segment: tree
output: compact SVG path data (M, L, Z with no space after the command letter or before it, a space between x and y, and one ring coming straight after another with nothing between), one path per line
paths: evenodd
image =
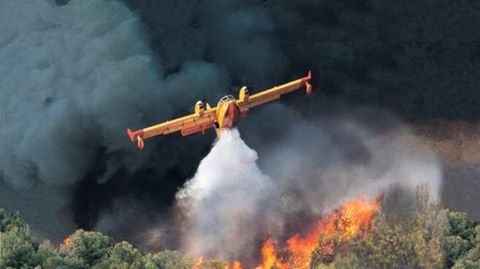
M463 239L467 240L472 243L476 237L476 227L474 222L466 213L451 211L450 210L447 214L448 223L447 221L446 234L451 235L459 236Z
M21 220L19 215L2 208L0 208L0 232L7 232L13 229L14 228L26 228L26 226Z
M325 264L321 264L316 267L316 269L353 269L351 268L360 269L367 269L362 262L358 257L358 256L353 253L347 253L349 254L338 256L336 256L333 262L327 265Z
M60 250L61 254L64 258L65 261L76 263L81 260L81 267L91 267L107 257L112 249L114 244L113 239L98 232L93 232L81 230L78 230L68 238L67 243L62 246Z
M110 252L109 256L101 262L92 268L99 269L104 269L102 268L109 269L137 269L144 268L143 264L142 255L137 249L127 242L123 241L124 242L117 243Z
M10 212L4 209L0 209L0 268L6 268L10 267L15 268L32 268L37 262L37 258L35 249L35 245L33 242L30 228L22 222L18 214Z
M334 251L333 261L330 263L331 258L318 267L323 269L332 268L344 268L375 269L389 268L390 269L415 269L419 268L430 269L443 268L444 261L442 245L446 223L445 216L445 212L436 203L432 203L425 191L419 188L415 203L416 213L407 216L403 219L399 220L389 221L385 214L381 213L375 216L371 227L366 236L354 238L346 243L347 251Z
M457 261L456 261L454 266L451 268L456 269L475 269L480 268L480 225L478 225L477 224L475 234L476 232L476 237L474 241L474 247L465 255Z
M184 257L177 251L172 251L167 250L154 254L148 254L143 258L144 262L145 269L190 269L193 263L193 259L189 259Z
M37 254L39 258L39 263L42 269L82 269L87 267L84 261L80 258L72 255L68 255L64 249L59 249L54 246L48 241L45 241L40 244L38 249Z
M445 232L445 240L443 248L445 253L446 259L446 264L449 268L453 266L460 259L468 253L476 245L476 241L478 237L474 221L468 217L468 215L464 213L449 211L447 214L447 226Z

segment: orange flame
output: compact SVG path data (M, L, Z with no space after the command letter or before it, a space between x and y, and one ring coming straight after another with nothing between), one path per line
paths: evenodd
M194 263L192 267L192 269L200 269L203 262L203 257L201 256L196 258Z
M242 265L241 265L240 261L236 260L234 260L231 266L231 267L227 265L227 266L224 267L224 269L242 269Z
M326 218L320 218L309 232L304 236L296 234L287 240L287 250L290 255L283 260L277 257L273 242L270 238L265 241L262 248L262 263L255 269L270 269L274 266L280 269L287 268L295 268L304 269L309 267L310 259L313 250L320 244L319 239L322 235L332 237L336 232L340 232L339 237L344 239L348 239L355 235L365 235L370 224L373 214L378 210L380 200L377 199L372 202L368 202L366 198L357 198L346 202L340 206L337 210L327 214ZM334 252L334 245L324 246L324 255L332 255Z
M70 244L71 240L71 238L70 237L66 237L66 239L65 237L62 243L65 247L66 246Z
M233 262L232 269L242 269L242 265L241 265L240 261L236 260Z
M264 241L261 249L262 261L254 269L304 269L309 268L312 253L315 249L319 249L320 255L325 257L333 255L335 251L334 243L329 241L336 235L340 239L348 239L356 235L365 236L367 232L374 214L379 209L380 203L380 197L371 202L362 196L348 201L344 203L337 209L319 218L313 227L304 235L296 234L287 239L285 246L282 249L282 253L289 253L284 257L278 258L272 237ZM231 266L227 265L223 269L242 269L242 265L238 260L234 260ZM192 269L200 269L204 257L198 257L195 262Z
M256 267L255 269L269 269L273 267L274 266L279 269L282 269L287 267L277 258L275 249L271 238L268 238L263 244L261 252L262 252L262 256L263 260L261 264Z

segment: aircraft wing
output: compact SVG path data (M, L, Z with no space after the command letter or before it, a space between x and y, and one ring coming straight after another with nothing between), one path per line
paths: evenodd
M250 108L278 99L284 94L300 89L303 86L305 86L307 95L311 93L311 86L309 82L311 79L311 71L309 71L307 76L288 83L277 86L249 96L248 100L237 100L237 104L242 112L246 111Z
M212 108L208 108L200 113L195 113L175 119L158 124L142 129L134 131L127 129L127 133L129 136L132 142L137 141L137 145L140 150L144 147L144 139L155 136L168 134L174 132L180 131L183 136L189 135L198 132L202 132L207 129L211 127L215 123L216 119L216 107Z

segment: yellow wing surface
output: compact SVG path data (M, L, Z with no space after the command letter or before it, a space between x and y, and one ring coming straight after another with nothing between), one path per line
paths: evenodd
M174 132L180 131L183 136L198 132L202 132L214 125L217 120L217 111L218 107L211 108L208 104L204 110L203 104L200 100L195 106L195 113L148 127L134 131L127 129L127 132L132 142L137 141L138 148L141 149L144 147L144 139L155 136L168 134ZM250 108L278 99L282 95L299 89L305 86L307 95L311 93L311 86L309 82L311 79L311 71L307 76L288 83L277 86L252 95L250 96L245 87L241 89L239 99L234 101L239 109L242 117L246 114Z
M185 116L172 120L168 121L155 125L142 129L135 131L128 129L127 128L127 132L132 142L137 141L137 145L140 150L145 146L143 140L153 136L169 134L170 133L180 131L183 136L188 135L197 132L202 132L207 129L211 127L215 124L216 118L216 108L212 108L208 107L207 109Z
M246 112L250 108L269 102L273 101L280 98L284 94L297 90L305 86L307 95L311 93L312 88L309 82L311 79L311 73L309 70L307 76L288 83L277 86L260 92L252 95L246 98L238 98L237 103L242 113Z

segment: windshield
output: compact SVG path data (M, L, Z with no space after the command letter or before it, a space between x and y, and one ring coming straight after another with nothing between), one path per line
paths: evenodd
M236 99L231 95L228 95L223 97L219 100L218 105L220 105L229 101L234 100Z

